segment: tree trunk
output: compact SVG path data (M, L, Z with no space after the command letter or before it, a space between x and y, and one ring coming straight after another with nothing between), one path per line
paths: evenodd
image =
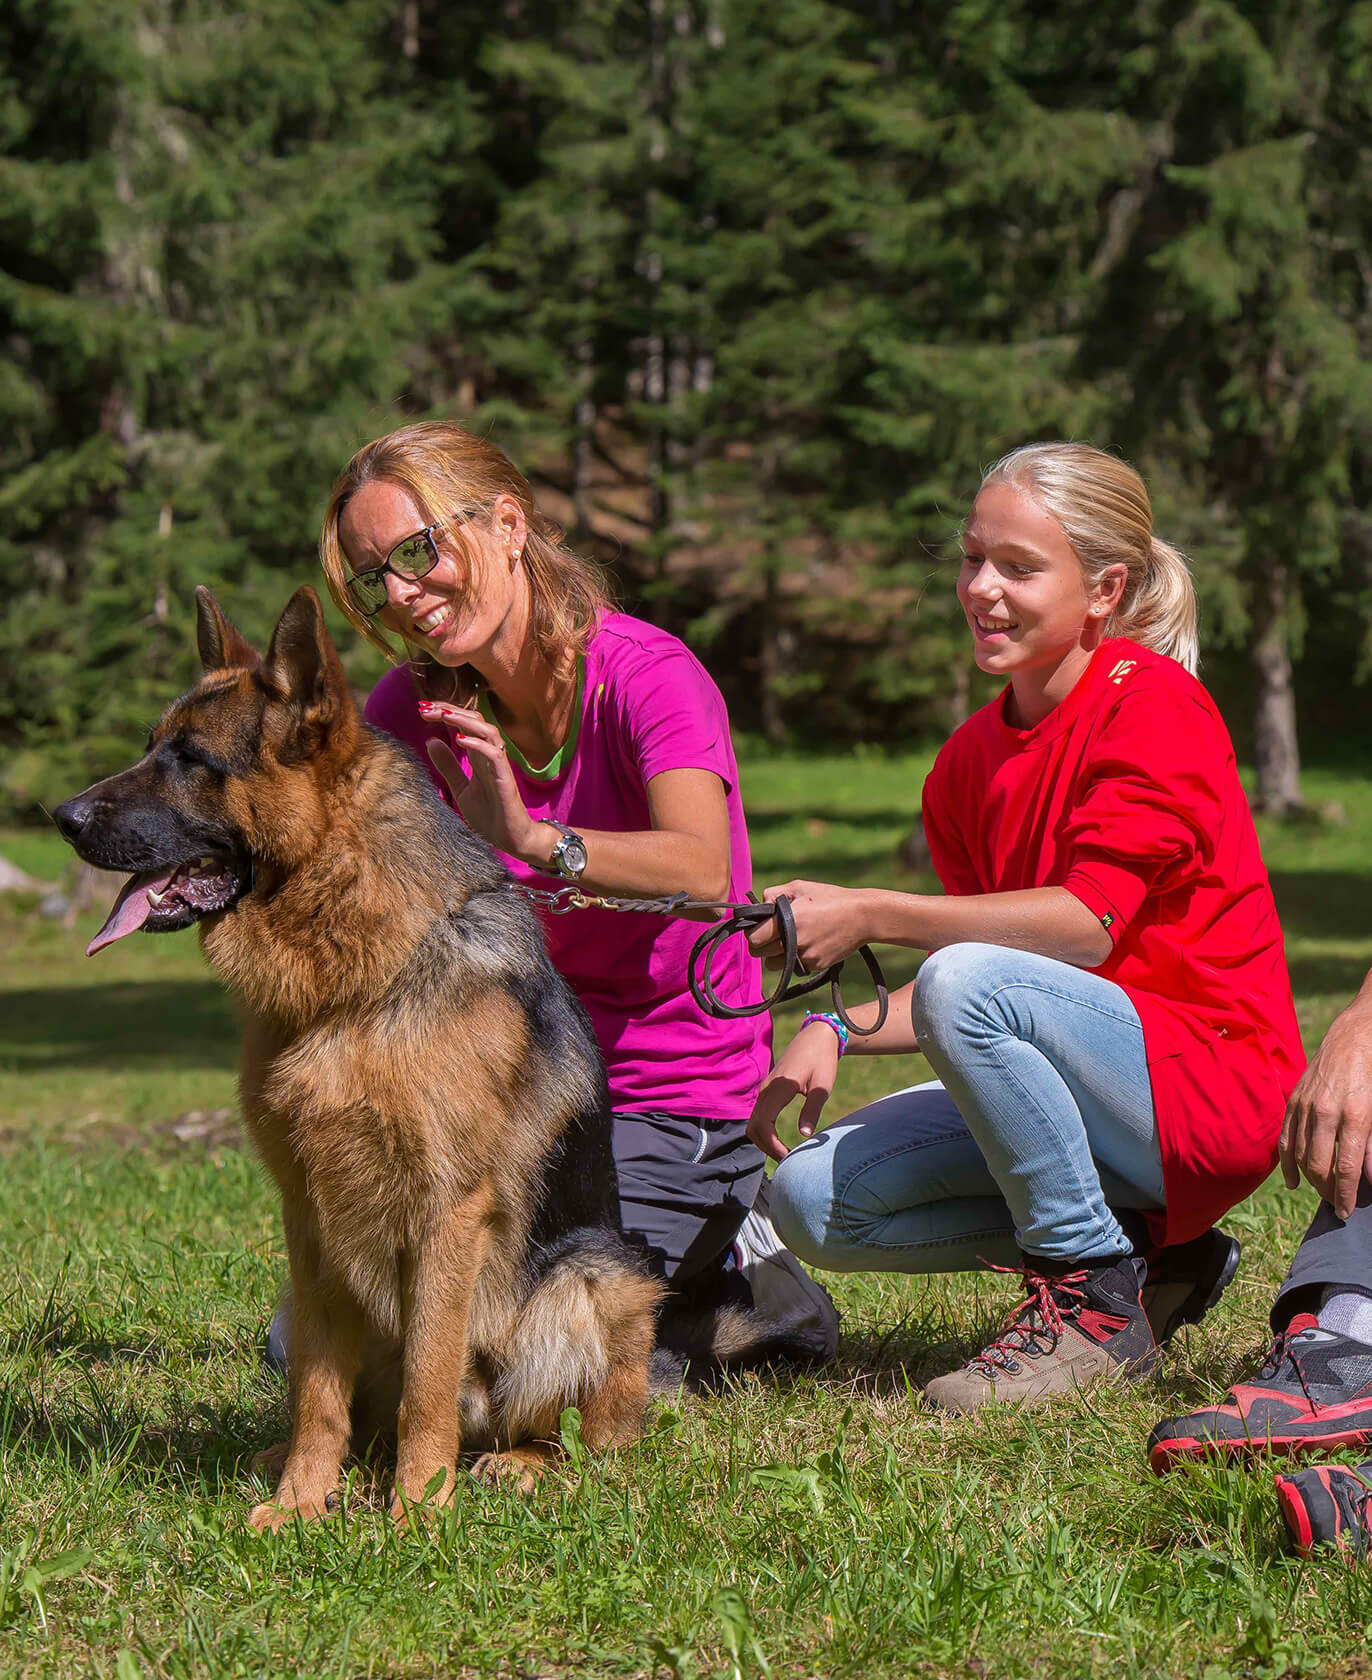
M1255 725L1255 754L1257 774L1256 808L1267 814L1280 814L1304 809L1289 639L1289 575L1284 563L1271 563L1260 574L1255 592L1253 662L1257 678Z

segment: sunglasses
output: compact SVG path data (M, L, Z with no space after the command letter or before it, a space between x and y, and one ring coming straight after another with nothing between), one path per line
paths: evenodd
M345 580L350 599L364 616L371 617L384 608L388 600L385 576L388 572L397 577L413 581L425 578L437 565L440 558L434 535L439 526L435 523L403 539L390 552L381 566L366 570Z

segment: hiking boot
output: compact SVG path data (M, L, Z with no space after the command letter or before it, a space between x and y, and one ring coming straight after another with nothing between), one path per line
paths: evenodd
M1215 1226L1192 1241L1163 1249L1149 1260L1148 1273L1142 1292L1142 1302L1158 1346L1166 1347L1183 1325L1197 1324L1217 1303L1238 1269L1242 1249L1237 1239Z
M1233 1387L1219 1406L1160 1421L1149 1436L1149 1461L1160 1475L1182 1460L1268 1452L1293 1453L1372 1444L1372 1347L1321 1327L1313 1314L1298 1314L1276 1339L1253 1379Z
M1278 1474L1275 1478L1279 1507L1294 1549L1302 1556L1309 1556L1320 1546L1331 1546L1357 1557L1372 1546L1372 1460L1351 1469L1343 1466L1317 1466L1290 1475Z
M763 1179L753 1206L736 1235L733 1252L734 1264L750 1289L754 1313L770 1335L769 1344L778 1355L820 1364L831 1362L838 1350L839 1317L829 1292L809 1276L778 1236L768 1214L768 1179Z
M1147 1270L1142 1260L1126 1257L1111 1263L1047 1274L1027 1258L1023 1269L1026 1297L1011 1313L998 1337L961 1369L929 1382L922 1393L937 1408L963 1414L991 1400L1034 1405L1077 1391L1103 1378L1138 1380L1157 1369L1161 1356L1143 1309L1139 1291Z

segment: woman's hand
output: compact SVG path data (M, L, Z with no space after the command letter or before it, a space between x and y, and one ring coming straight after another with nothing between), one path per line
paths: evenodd
M821 883L794 881L781 886L764 890L763 901L771 903L783 895L790 900L796 928L798 956L808 972L817 973L845 959L873 937L867 924L865 893L860 890L841 888ZM755 928L749 935L749 947L770 967L780 966L782 944L774 919Z
M799 1120L801 1138L811 1138L836 1080L839 1057L839 1041L832 1028L822 1022L813 1022L803 1028L789 1044L761 1086L747 1125L747 1136L763 1152L779 1162L790 1152L777 1136L776 1123L781 1114L798 1095L804 1098Z
M448 744L434 739L427 744L429 758L452 792L456 808L469 826L502 853L531 862L551 853L551 845L539 846L553 832L530 818L520 796L499 729L475 710L440 702L420 702L419 711L426 721L440 721L452 728L465 747L473 774L465 776Z
M1355 1207L1363 1175L1372 1178L1372 999L1365 985L1362 995L1335 1020L1289 1100L1280 1138L1279 1159L1288 1188L1296 1188L1303 1174L1340 1219L1347 1219Z

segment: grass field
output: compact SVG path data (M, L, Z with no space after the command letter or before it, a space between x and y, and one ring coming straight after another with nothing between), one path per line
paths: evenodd
M1063 1402L1047 1412L946 1419L921 1410L912 1385L956 1362L1005 1308L1003 1280L842 1277L832 1283L846 1326L839 1366L812 1378L743 1379L718 1398L657 1408L643 1446L609 1461L573 1462L531 1500L470 1485L442 1521L414 1536L392 1534L373 1483L357 1472L341 1519L261 1540L246 1528L250 1455L282 1434L284 1389L260 1370L260 1346L285 1264L274 1201L253 1161L219 1130L185 1143L170 1128L183 1112L233 1106L236 1037L230 1008L189 936L125 941L87 964L81 953L98 917L68 931L0 898L0 1544L0 1675L217 1676L631 1675L814 1676L1077 1676L1372 1675L1372 1570L1294 1562L1283 1553L1269 1474L1204 1470L1156 1481L1141 1450L1152 1421L1221 1390L1265 1345L1265 1308L1313 1204L1271 1185L1232 1216L1246 1261L1222 1308L1179 1345L1156 1382ZM748 763L743 774L761 883L796 877L918 885L893 873L893 847L911 821L926 760L873 755ZM1264 848L1283 909L1303 1031L1312 1047L1372 960L1372 781L1311 774L1311 797L1343 803L1346 826L1264 830ZM845 1064L834 1116L918 1075L918 1067L863 1059ZM45 834L0 834L0 851L40 876L59 873L64 850Z

